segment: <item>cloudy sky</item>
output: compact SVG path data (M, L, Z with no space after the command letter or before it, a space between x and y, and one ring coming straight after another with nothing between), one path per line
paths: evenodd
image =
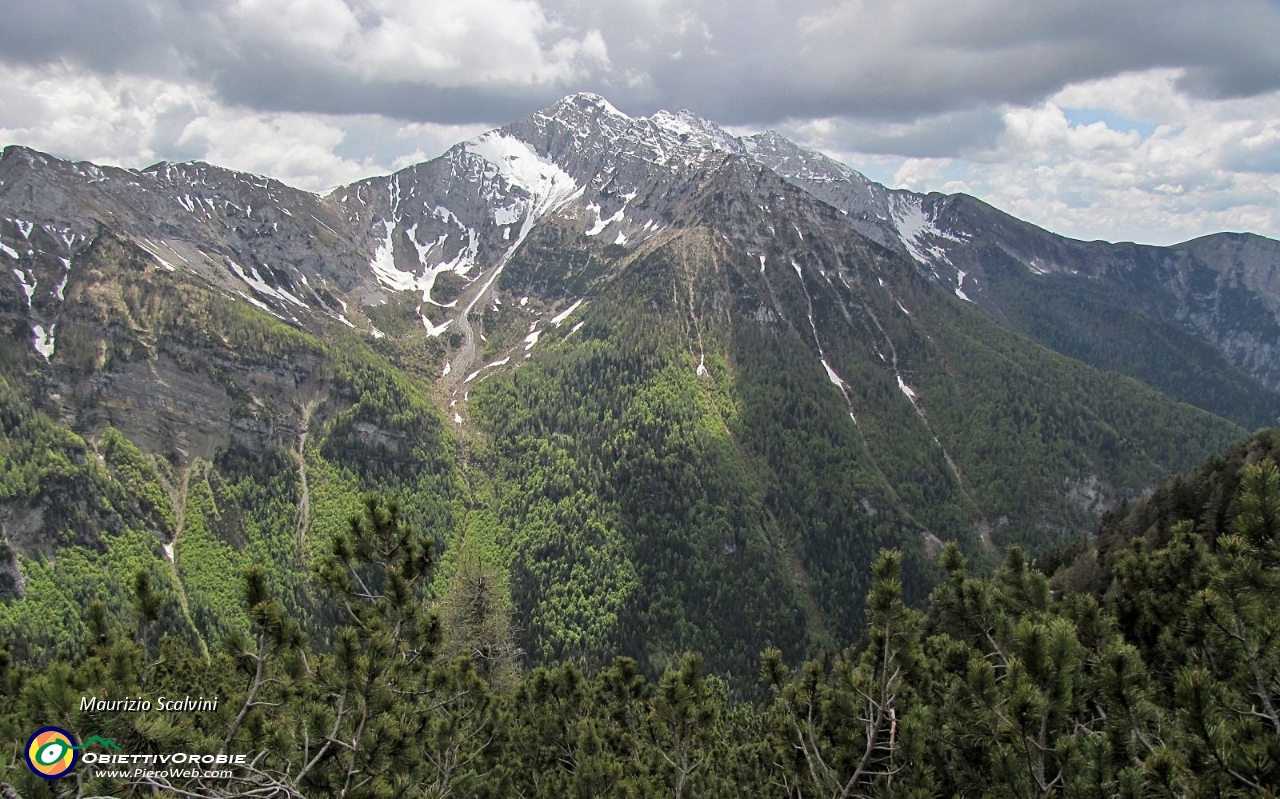
M614 0L223 0L6 0L0 39L0 144L20 143L67 157L141 168L159 160L197 159L272 176L302 188L321 190L437 155L450 144L548 105L570 91L596 91L633 116L686 107L739 133L772 128L838 158L890 186L973 194L1026 219L1078 238L1171 243L1216 230L1242 230L1280 237L1280 0L1080 0L1046 3L999 0Z

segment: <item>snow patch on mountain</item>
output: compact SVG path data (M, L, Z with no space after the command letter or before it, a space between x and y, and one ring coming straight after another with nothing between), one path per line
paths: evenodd
M499 131L491 131L467 143L465 147L467 151L482 158L497 168L498 173L511 185L518 187L530 196L530 204L523 210L534 219L539 219L573 197L581 189L570 175L553 162L540 156L525 142Z
M955 290L955 294L961 299L972 303L973 302L965 293L962 289L963 289L964 280L968 273L962 270L957 269L957 284Z
M831 383L843 389L845 383L827 362L824 358L820 360L826 372Z
M511 208L518 204L524 209L519 218L523 218L519 233L494 268L486 281L461 313L464 319L484 296L528 235L537 221L569 202L581 196L584 190L566 172L553 162L537 154L528 144L501 131L494 130L464 144L462 150L488 163L494 172L489 177L500 177L510 186L517 188L529 197L527 201L522 200L505 207ZM496 202L496 196L489 196L490 202Z
M1044 266L1038 258L1033 258L1025 264L1031 272L1037 275L1043 275L1050 274L1052 270Z
M33 277L31 277L31 283L26 283L29 275L16 268L12 270L18 281L25 295L27 306L30 307L32 300L38 281Z
M428 337L436 337L440 335L449 327L453 320L447 319L439 325L433 325L427 316L424 313L421 317L426 333Z
M307 304L286 290L272 286L266 283L256 269L251 264L246 270L227 257L226 262L236 275L258 293L284 302L288 302L305 309L310 308Z
M473 267L478 249L478 240L474 229L463 227L458 223L467 236L467 243L453 259L434 264L428 256L438 248L442 248L448 239L448 233L443 233L434 241L423 244L417 240L417 222L404 232L418 254L418 262L425 272L419 277L415 276L413 287L422 291L422 300L440 307L451 308L456 305L457 299L447 304L436 302L430 295L436 278L445 271L453 271L463 276ZM437 214L444 209L436 208Z
M487 370L499 367L507 364L510 360L510 356L507 357L486 365L470 374L465 378L464 383L469 383L483 372Z
M503 226L508 226L513 224L518 221L525 208L522 203L516 202L509 206L495 208L493 212L493 218L496 225Z
M280 320L285 322L285 317L271 308L270 306L260 300L241 291L237 291L236 294L254 306Z
M381 285L392 290L420 292L422 301L442 307L453 307L457 301L445 305L432 300L431 293L437 276L447 270L463 274L471 270L479 246L474 229L463 228L467 236L467 243L453 259L433 264L429 255L448 240L448 234L443 234L434 241L424 244L417 240L417 223L403 231L415 249L418 262L423 270L421 274L401 270L395 264L395 222L382 220L386 235L376 249L370 263L370 269ZM424 323L430 331L431 324L424 318ZM445 221L452 215L445 211ZM440 216L441 209L436 209L435 215Z
M897 376L897 382L900 389L903 393L914 404L917 396L914 390L908 385L905 382L900 373Z
M592 227L583 234L589 236L595 236L602 232L608 225L625 219L625 205L611 216L607 218L601 218L601 209L599 205L594 204L590 204L586 207L594 214L596 220Z
M172 272L176 271L176 267L160 254L158 246L147 239L136 239L135 241L138 245L155 259L159 265L167 271Z
M904 246L914 259L923 264L932 264L942 260L950 264L946 251L929 239L941 239L960 243L962 239L938 228L923 207L922 198L916 195L900 193L892 196L890 204L890 213L895 227Z
M927 258L919 247L922 237L931 229L930 221L924 213L919 199L899 196L895 197L890 209L901 240L913 257L922 262L927 262Z
M55 349L55 345L54 332L56 328L56 324L50 326L47 333L42 325L36 324L32 326L34 348L43 356L46 361L49 361Z
M653 126L675 138L675 142L667 143L694 150L700 156L715 152L743 152L744 148L741 142L715 125L685 110L674 113L665 110L661 110L646 119Z
M551 322L554 326L558 327L576 310L582 305L584 301L583 299L579 299L563 312L552 318Z
M569 102L576 101L588 103L594 105L610 115L625 120L632 119L628 115L620 111L605 98L600 95L589 92L580 92L565 98L564 102Z

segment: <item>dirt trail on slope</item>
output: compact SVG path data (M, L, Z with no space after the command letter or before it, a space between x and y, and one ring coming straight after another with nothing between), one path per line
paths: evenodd
M477 336L469 318L473 308L481 305L503 269L515 253L531 228L531 224L527 223L514 244L491 269L481 275L461 296L459 301L470 296L454 321L464 340L447 367L447 373L441 377L441 384L446 396L459 401L458 394L466 376L479 367L480 361L476 340Z
M463 342L448 365L448 373L441 378L442 382L450 396L456 395L467 373L475 367L478 357L475 339L476 335L468 317L470 308L463 309L455 320L456 325L463 338Z
M182 470L178 501L175 510L175 525L173 538L170 544L168 563L172 578L177 589L177 600L185 620L197 637L197 641L202 657L209 661L210 654L203 635L194 622L190 609L185 587L176 564L177 546L185 525L185 514L190 476L193 466L189 466Z

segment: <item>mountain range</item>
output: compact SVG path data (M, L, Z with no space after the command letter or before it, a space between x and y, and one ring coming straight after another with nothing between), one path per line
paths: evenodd
M161 164L139 171L67 161L15 145L0 155L0 262L14 279L0 282L0 411L4 416L0 504L3 533L0 632L23 630L21 653L35 658L80 639L85 604L100 597L118 617L138 568L166 592L163 629L206 647L246 624L234 573L261 564L297 616L320 629L334 613L307 574L369 490L396 497L410 521L433 531L441 563L432 592L441 603L479 573L517 621L511 636L527 662L603 662L622 651L655 673L697 648L713 669L749 681L766 643L793 658L854 640L861 629L868 568L882 546L901 550L907 598L923 599L938 574L931 558L950 540L981 565L1011 542L1043 555L1072 544L1111 509L1280 416L1280 241L1223 232L1170 247L1067 240L967 196L892 190L774 133L739 138L686 111L632 119L596 95L579 94L390 176L371 178L319 195L203 163Z

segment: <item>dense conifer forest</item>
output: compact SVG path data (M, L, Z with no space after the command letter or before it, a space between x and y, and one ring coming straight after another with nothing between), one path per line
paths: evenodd
M616 245L586 255L567 247L562 228L535 231L495 284L510 301L484 305L485 357L513 361L447 388L437 367L453 344L404 323L400 299L379 307L380 340L334 323L311 333L161 268L115 239L103 238L69 282L64 336L52 362L33 364L23 328L0 340L0 522L0 635L18 662L33 664L84 651L87 607L97 600L116 629L134 624L129 597L141 568L159 597L155 636L166 633L211 656L228 634L249 634L251 619L238 590L238 574L259 567L273 596L320 649L329 646L340 615L313 576L332 539L371 490L399 503L405 523L429 538L437 559L423 596L440 609L481 581L514 611L507 645L526 668L570 662L592 673L624 654L652 682L696 650L735 696L759 698L759 652L773 646L792 664L859 641L878 551L898 551L904 602L920 608L943 572L938 559L943 541L955 541L978 573L988 573L1009 544L1044 559L1095 525L1098 502L1133 495L1171 471L1192 467L1246 432L1233 421L1176 402L1131 379L1085 366L1006 330L864 242L850 239L848 285L834 271L787 270L774 287L712 228L685 229L660 246L636 254ZM531 313L512 298L540 296L539 339L528 343Z
M28 772L17 749L3 753L3 779L18 796L205 796L496 797L637 796L711 797L998 796L1018 797L1275 796L1280 780L1280 615L1280 433L1266 430L1106 517L1096 538L1036 561L1014 546L990 573L975 572L954 543L940 552L940 581L923 604L903 601L903 555L883 549L866 578L864 630L855 644L791 663L774 647L761 647L752 687L729 684L706 665L721 654L686 652L654 679L627 657L587 669L568 661L523 671L511 638L511 599L482 557L458 562L448 596L428 600L436 562L433 537L393 496L368 495L317 557L311 583L331 617L323 635L305 629L291 609L293 595L257 565L243 569L232 601L247 623L197 642L162 621L175 604L168 585L140 566L128 588L130 613L117 619L98 601L87 606L79 641L56 645L40 666L15 657L12 638L0 660L0 735L17 742L45 724L112 740L124 753L207 752L248 754L250 762L227 779L105 778L84 764L61 781L46 782ZM218 696L217 711L182 714L82 710L82 697L117 697ZM69 443L50 440L50 471Z

